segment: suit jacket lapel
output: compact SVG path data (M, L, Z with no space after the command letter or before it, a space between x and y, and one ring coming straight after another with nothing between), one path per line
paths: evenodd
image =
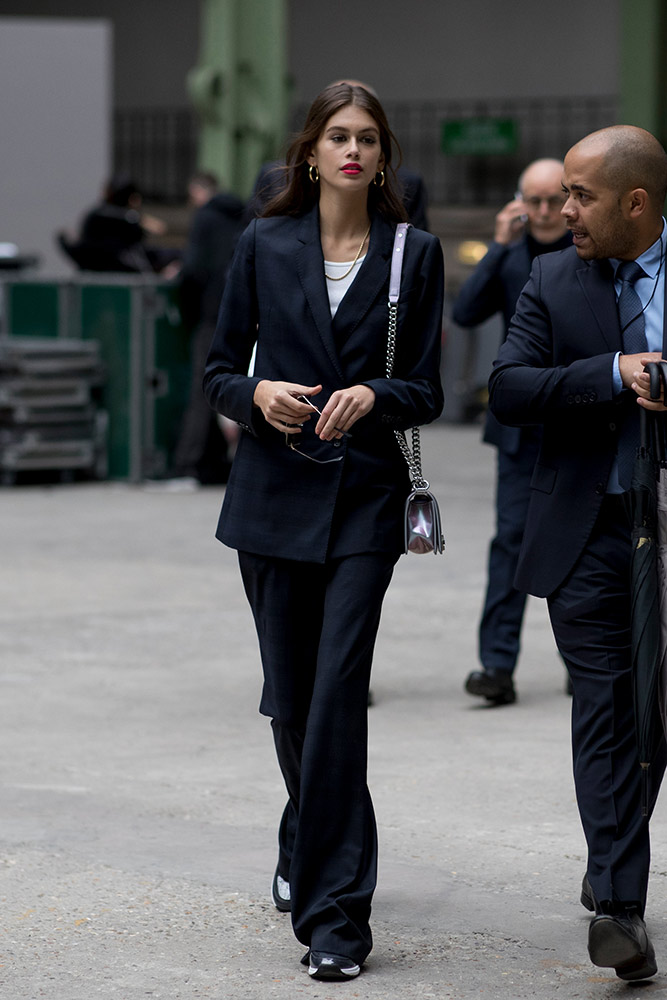
M394 238L394 228L380 216L376 215L372 221L370 240L366 257L354 281L341 301L333 321L334 336L338 343L345 341L362 321L377 298L387 280L389 272L389 264Z
M582 267L578 269L577 274L583 291L589 303L591 310L604 341L610 351L622 350L622 341L614 288L612 270L607 259L587 261L582 262Z
M324 273L324 262L321 245L319 227L319 210L315 206L302 220L298 232L299 246L296 253L296 263L298 276L321 340L339 379L343 380L343 373L340 364L332 331L331 313Z

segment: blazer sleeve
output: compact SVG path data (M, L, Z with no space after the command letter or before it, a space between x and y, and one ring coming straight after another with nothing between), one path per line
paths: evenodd
M543 293L543 258L537 257L534 262L530 278L521 295L505 341L501 347L489 381L489 403L491 411L502 423L517 426L543 423L554 416L571 416L580 419L583 411L593 412L601 404L613 402L613 352L581 357L586 347L586 329L584 321L578 324L567 287L552 287L549 293ZM554 339L554 317L558 324L559 342ZM564 343L563 330L569 332L569 342Z
M264 420L260 410L253 406L253 397L259 378L247 375L257 337L258 307L255 286L255 237L256 221L252 221L244 232L237 247L230 269L218 317L218 321L206 364L203 381L204 394L211 407L217 412L239 423L243 429L256 434Z
M508 253L508 246L493 242L485 255L461 288L452 309L452 318L460 327L473 327L481 323L503 309L504 305L503 285L500 273L500 268Z
M414 271L410 289L403 293L399 302L398 325L394 371L391 379L383 377L363 382L375 391L375 405L369 416L398 430L402 430L429 423L437 418L442 411L444 400L440 371L443 308L444 304L444 264L441 246L438 238L412 229L409 234L415 244L418 237L423 248Z

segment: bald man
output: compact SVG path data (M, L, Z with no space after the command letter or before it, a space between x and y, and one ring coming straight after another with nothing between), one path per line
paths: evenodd
M658 968L644 922L650 857L649 820L665 768L664 738L648 771L647 817L643 815L641 774L634 727L630 635L630 590L631 531L623 492L628 490L641 406L665 418L664 398L652 402L644 364L662 358L665 347L665 223L661 213L667 191L667 153L649 132L630 126L615 126L586 136L569 151L564 161L562 213L575 244L569 250L536 258L490 380L490 406L498 419L513 426L542 425L543 437L532 481L530 501L515 584L521 590L547 598L554 635L573 685L572 739L577 800L588 847L588 861L580 901L595 914L589 926L588 951L595 966L613 967L620 978L631 982L653 976Z
M478 634L478 653L482 669L472 671L466 679L465 690L471 695L484 698L490 706L511 705L516 699L513 677L520 649L520 636L527 595L514 588L514 581L530 494L530 482L540 442L540 429L503 427L491 413L487 413L483 440L497 447L496 480L496 532L489 549L487 588ZM571 245L572 240L561 212L564 201L562 186L563 162L556 159L539 159L528 165L519 178L517 196L496 215L494 238L485 256L462 287L453 307L453 320L462 327L476 326L498 312L503 314L506 334L519 295L529 276L533 260L537 255L561 250Z

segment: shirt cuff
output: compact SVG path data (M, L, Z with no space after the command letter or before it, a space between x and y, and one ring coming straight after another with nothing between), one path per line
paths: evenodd
M613 393L616 395L622 392L623 386L620 370L619 360L621 352L619 350L614 357L613 364Z

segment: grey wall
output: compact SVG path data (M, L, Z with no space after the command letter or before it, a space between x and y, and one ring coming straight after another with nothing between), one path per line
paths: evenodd
M620 0L561 0L550 4L524 0L386 0L382 3L344 0L324 4L311 0L288 0L291 39L289 61L299 100L307 100L333 79L348 76L371 83L385 100L410 99L460 99L501 97L609 95L618 92Z
M123 109L183 107L189 105L185 84L186 72L196 64L199 32L200 0L0 0L0 15L52 17L107 19L114 27L113 72L113 99L115 107Z
M618 92L618 55L620 0L562 0L550 4L524 0L415 0L288 0L289 64L299 101L308 100L335 77L352 76L373 84L385 100L588 95L606 95ZM0 14L108 18L114 25L114 104L121 109L188 106L184 77L197 60L200 0L0 0Z
M103 178L108 175L110 160L110 85L111 29L108 23L90 20L84 22L31 19L5 19L0 25L0 133L2 137L2 183L0 187L0 240L16 243L21 252L39 251L45 271L60 272L67 269L54 243L54 231L76 221L83 208L97 199Z

